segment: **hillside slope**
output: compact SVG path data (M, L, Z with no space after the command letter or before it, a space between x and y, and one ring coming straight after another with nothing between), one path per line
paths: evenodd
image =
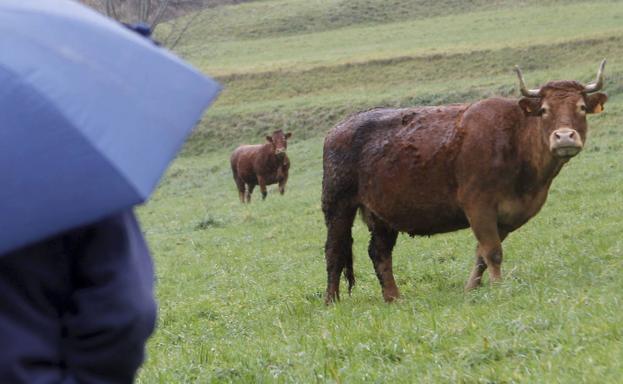
M620 92L622 66L616 58L622 56L623 3L615 1L571 2L551 1L496 1L494 8L491 2L449 0L436 3L420 13L424 1L392 0L394 7L383 7L380 1L363 0L330 2L331 6L322 7L323 1L269 0L203 11L193 25L177 52L207 73L214 75L226 86L223 93L188 145L186 154L195 154L263 136L265 132L280 126L294 130L298 137L314 137L325 132L342 117L353 111L377 105L406 105L466 101L493 94L509 95L516 91L516 80L511 68L516 64L522 65L531 84L537 84L549 79L568 77L590 82L600 58L609 57L608 74L610 92ZM311 17L334 22L318 23L313 33L301 28ZM265 30L269 26L283 33Z

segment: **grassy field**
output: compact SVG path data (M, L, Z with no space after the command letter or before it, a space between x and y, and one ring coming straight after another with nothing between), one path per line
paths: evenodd
M139 377L139 383L271 382L402 383L424 382L507 383L620 383L623 376L623 198L621 192L623 181L623 3L608 1L438 1L376 0L267 0L207 10L198 17L178 52L203 70L216 76L226 86L149 203L138 211L156 260L160 316L157 330L149 345L148 359ZM602 57L608 57L606 92L611 96L603 114L589 117L590 133L586 150L562 169L542 213L504 241L506 281L498 287L485 287L465 296L461 290L472 264L475 241L469 231L416 239L401 235L394 253L395 274L404 298L392 305L384 304L367 252L368 232L358 219L355 225L355 271L358 281L351 297L345 296L338 305L325 308L322 297L326 281L323 250L325 231L320 205L322 138L332 125L353 111L380 105L397 106L469 101L493 95L517 96L513 65L520 64L531 87L549 79L571 78L590 82ZM288 152L292 162L291 177L284 197L271 186L267 200L240 205L227 161L231 150L241 142L260 142L267 132L280 128L294 132Z
M236 40L223 42L213 41L208 44L204 41L183 45L180 49L181 54L195 61L201 67L216 75L265 71L278 68L295 69L384 59L401 55L415 55L422 56L444 53L461 53L487 49L497 49L510 46L525 47L538 43L564 42L579 36L586 38L620 34L623 30L623 7L615 6L611 3L579 3L563 7L536 5L519 9L513 8L453 15L370 26L354 25L337 30L248 40ZM600 19L593 29L577 28L592 17Z

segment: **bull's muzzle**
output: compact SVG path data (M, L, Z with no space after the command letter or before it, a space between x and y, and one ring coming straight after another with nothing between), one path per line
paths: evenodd
M578 132L570 128L562 128L554 131L550 137L550 149L556 156L564 158L570 158L578 154L583 149L583 142Z
M275 150L275 154L278 155L284 155L286 153L286 149L284 148L278 148Z

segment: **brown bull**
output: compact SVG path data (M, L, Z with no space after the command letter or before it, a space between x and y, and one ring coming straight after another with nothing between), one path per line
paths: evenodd
M327 303L339 299L339 281L342 271L349 282L349 293L354 283L351 227L358 208L371 234L369 252L386 301L393 301L399 294L392 271L392 252L399 231L413 235L431 235L471 227L478 242L475 265L465 286L466 290L477 287L486 268L492 282L501 280L502 242L508 234L517 229L538 213L545 202L552 181L567 161L581 151L586 141L587 129L586 114L601 112L608 96L595 92L602 88L605 59L601 64L595 83L585 86L575 81L552 81L535 90L527 90L520 69L516 69L524 98L519 99L490 98L470 104L398 109L374 109L351 116L330 131L324 142L322 207L328 231L325 248L328 278L328 285L325 299Z
M287 145L287 139L291 138L291 133L285 133L281 130L277 130L270 136L266 136L267 143L255 145L241 145L233 152L230 159L233 176L239 193L239 197L242 203L246 202L249 203L251 199L251 195L255 186L259 184L263 200L267 196L266 186L271 184L278 183L280 193L283 195L285 191L285 186L287 182L290 163L286 153Z

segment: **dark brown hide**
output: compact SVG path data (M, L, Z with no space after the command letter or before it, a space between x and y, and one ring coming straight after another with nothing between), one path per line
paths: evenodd
M492 98L469 104L399 109L374 109L351 116L330 131L324 142L322 207L328 231L325 248L328 278L326 303L339 299L339 281L342 271L349 282L349 292L354 282L351 227L358 208L371 233L369 252L386 301L392 301L400 295L392 274L392 251L399 231L413 235L431 235L471 227L478 242L475 266L465 288L470 289L479 285L484 270L488 267L491 281L501 280L502 240L537 214L545 202L550 185L567 160L581 149L586 140L587 127L585 114L600 111L607 98L604 94L586 95L583 86L576 82L560 81L549 83L540 89L540 97L519 100Z
M290 163L286 153L287 145L287 139L291 137L291 133L284 134L280 129L271 135L266 137L267 143L255 145L240 145L232 154L230 160L233 175L239 194L241 202L250 202L252 193L255 186L259 184L263 199L267 196L266 186L273 184L278 183L280 193L283 195L285 191L285 186L287 182Z

